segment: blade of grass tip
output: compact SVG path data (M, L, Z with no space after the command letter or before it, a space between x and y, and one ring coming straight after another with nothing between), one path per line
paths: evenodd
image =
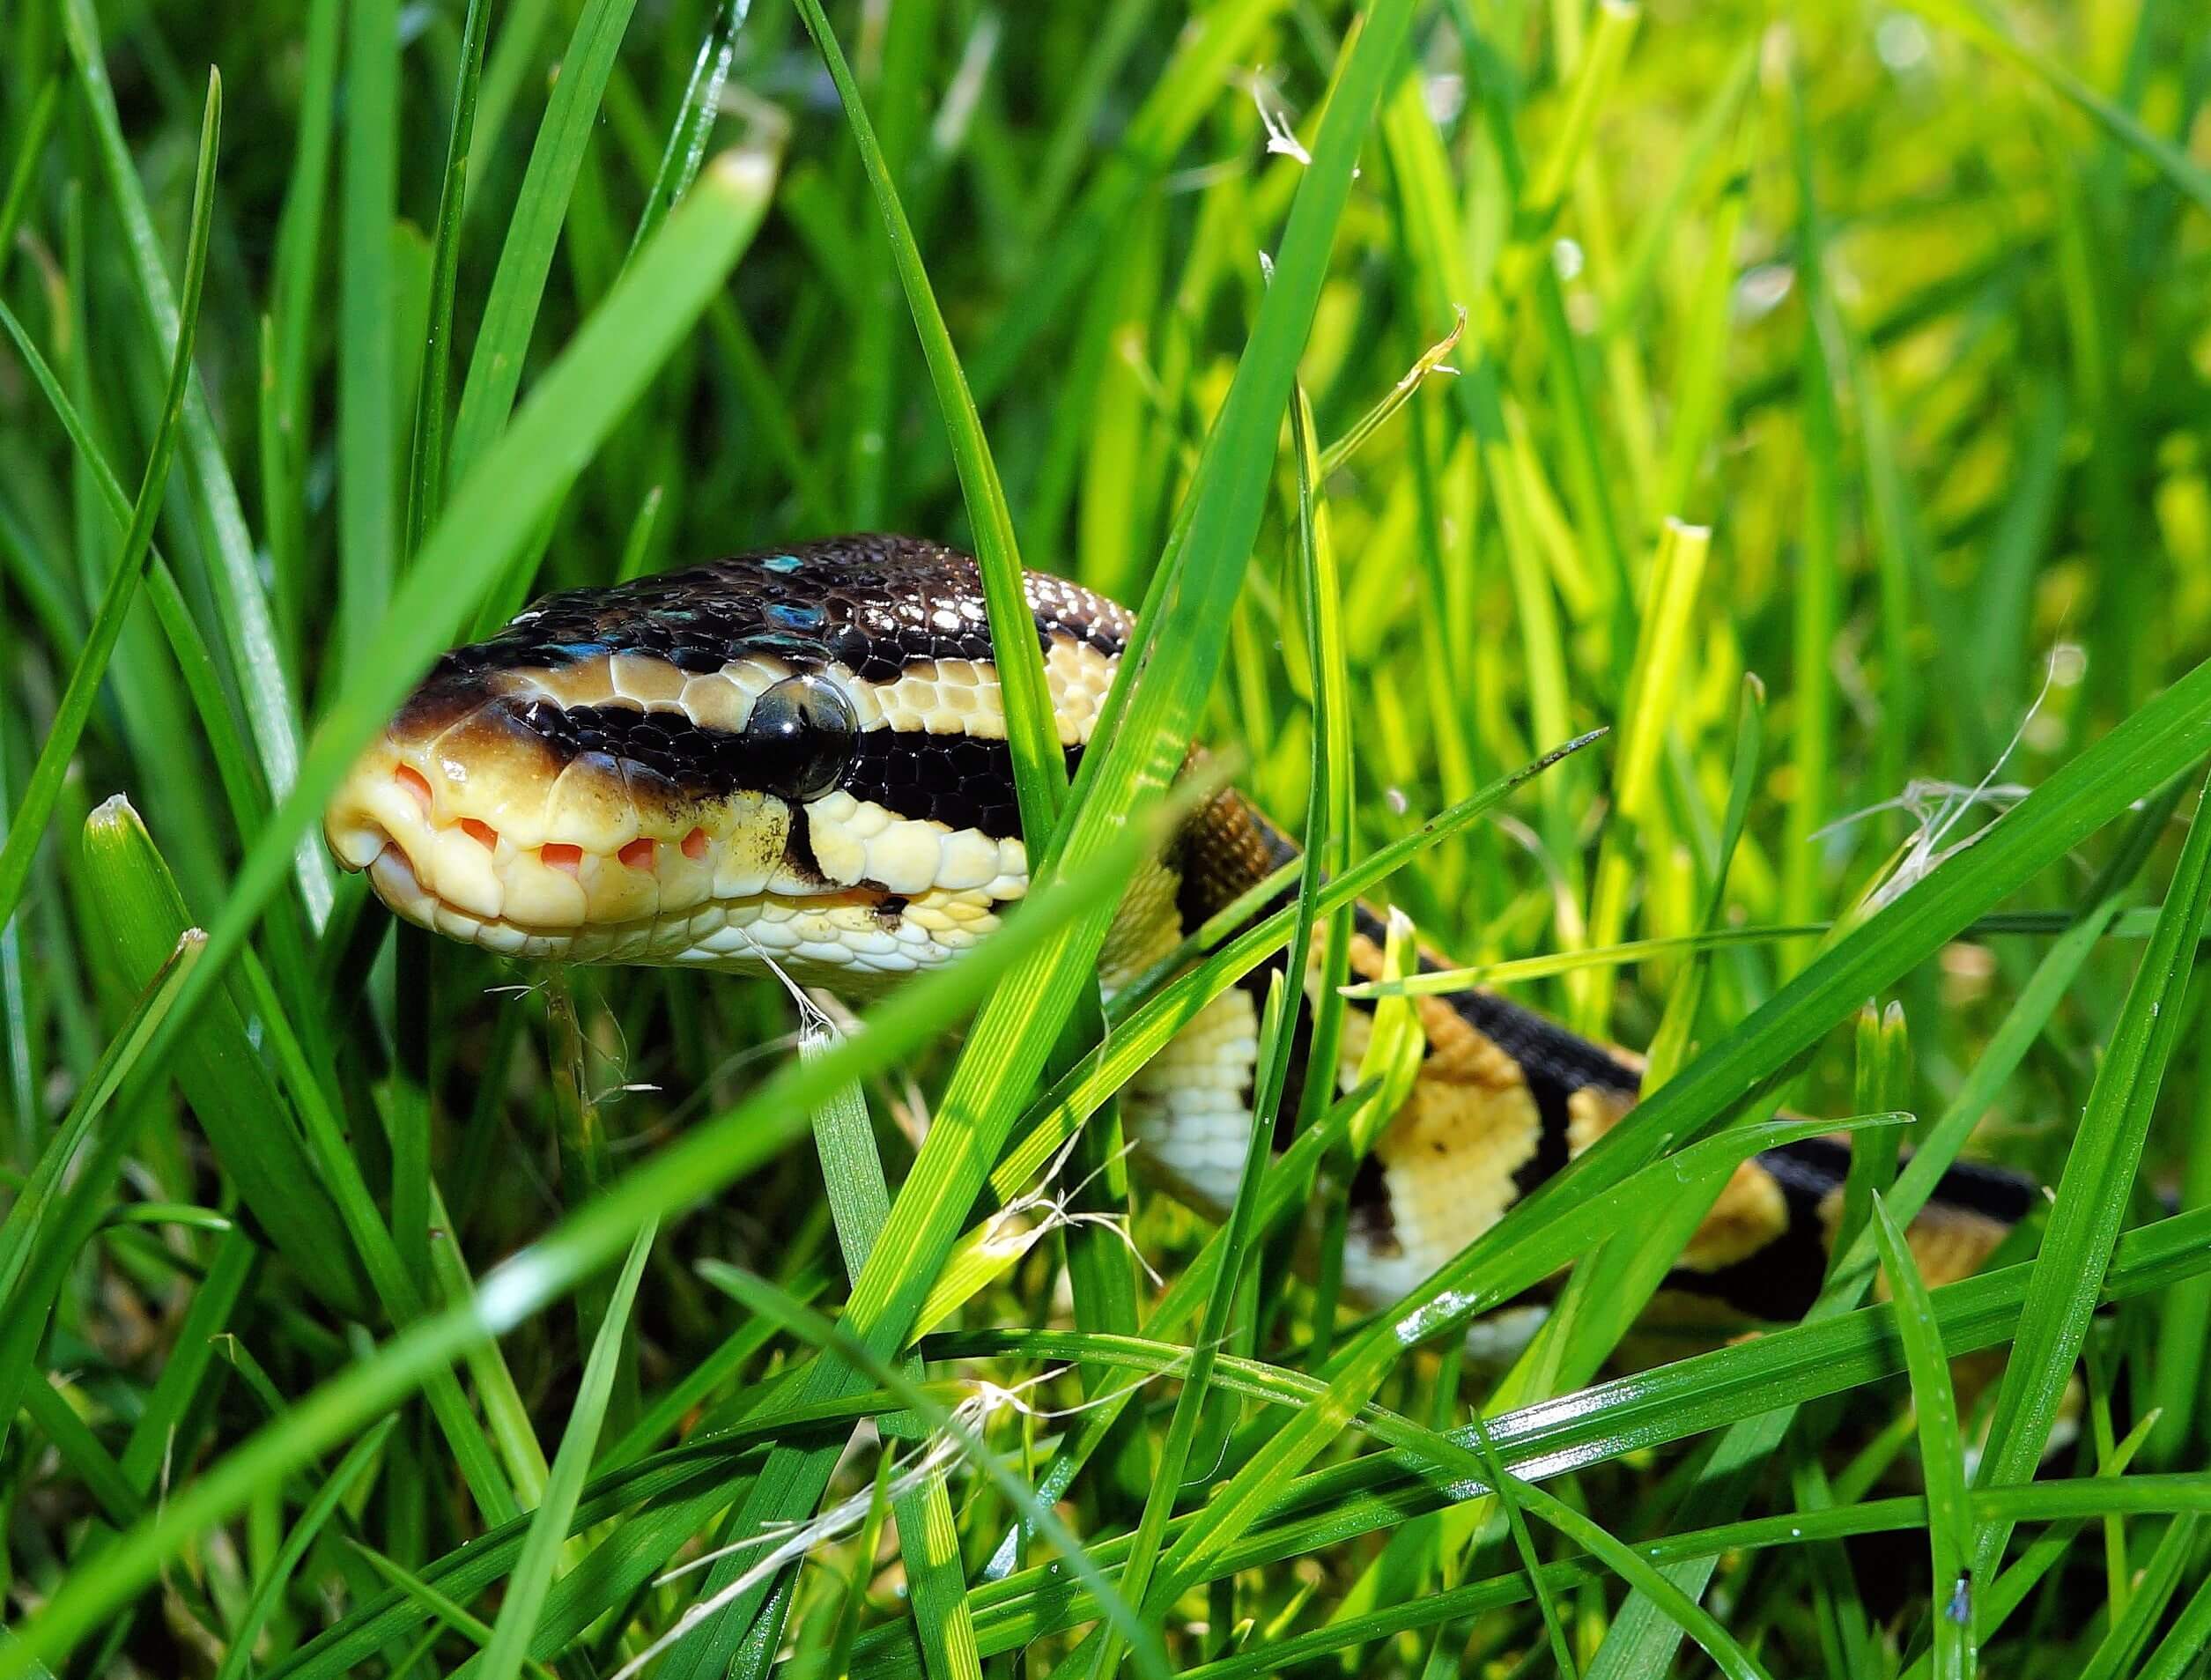
M800 1305L770 1282L736 1267L720 1268L724 1284L755 1313L780 1322L788 1331L824 1350L836 1349L864 1374L914 1412L933 1434L949 1439L973 1468L982 1473L1063 1559L1069 1573L1089 1588L1107 1621L1128 1643L1140 1671L1162 1680L1170 1673L1163 1646L1131 1610L1125 1594L1107 1580L1066 1525L978 1436L974 1426L1009 1400L986 1385L974 1400L948 1410L930 1393L837 1324Z
M440 512L445 501L447 406L452 359L452 335L468 169L488 29L489 0L470 0L463 22L459 68L436 222L426 325L411 442L405 559L411 559Z
M2099 1287L2130 1203L2146 1134L2167 1066L2185 1025L2182 1005L2211 897L2211 829L2201 796L2155 930L2126 996L2070 1151L2034 1269L2033 1284L2000 1391L1977 1485L1993 1486L2030 1479L2043 1454L2094 1311ZM1972 1562L1978 1580L1991 1579L2009 1533L2002 1524L1977 1532Z
M656 484L648 489L632 522L617 571L616 582L626 582L645 575L651 560L651 545L663 498L663 487Z
M1012 517L975 402L929 281L890 167L844 56L817 0L795 0L800 14L830 73L884 222L889 246L937 397L969 516L1001 684L1024 834L1034 852L1051 833L1065 796L1067 775L1032 613L1029 608Z
M313 1498L287 1529L281 1549L258 1580L245 1611L233 1628L215 1680L245 1680L252 1661L253 1647L290 1583L293 1573L361 1475L381 1454L398 1418L385 1417L356 1442L329 1476L318 1483Z
M1098 729L1106 744L1083 757L1073 803L1032 877L1043 889L1079 879L1094 897L1094 908L1033 954L986 1003L973 1025L934 1126L896 1203L883 1239L853 1292L847 1322L880 1355L906 1337L1062 1023L1087 987L1126 876L1101 868L1135 817L1149 814L1179 768L1219 662L1226 627L1268 499L1269 469L1362 143L1410 26L1410 0L1375 0L1347 60L1298 189L1260 311L1175 524L1176 535L1140 615L1140 651L1124 658ZM819 1499L834 1464L835 1452L773 1454L742 1513L746 1523L800 1520ZM738 1600L671 1664L669 1680L727 1663L751 1631L761 1605L758 1593ZM839 1392L853 1378L841 1360L817 1360L808 1398ZM755 1647L765 1658L778 1640L765 1636Z
M596 1450L599 1432L621 1361L626 1328L644 1267L658 1231L657 1220L648 1218L640 1228L606 1306L546 1485L507 1588L479 1672L480 1680L513 1680L520 1673L583 1485Z
M247 1023L251 1013L226 989L208 1005L197 1029L177 1047L174 1074L226 1180L270 1243L316 1294L348 1317L363 1318L372 1311L366 1277L347 1246L331 1241L331 1233L343 1228L335 1204L296 1131L286 1103ZM120 794L94 809L82 834L82 863L98 909L92 919L117 973L133 988L149 984L189 924L189 913L175 882L136 810Z
M393 226L396 204L399 39L396 0L351 0L348 19L345 156L342 166L340 323L338 340L338 555L337 648L342 661L359 658L389 602L397 535L396 492Z
M737 36L749 14L751 0L724 0L719 10L720 18L701 45L625 261L634 257L693 183L705 159L713 128L721 113L721 95L734 57Z
M1904 1236L1877 1190L1871 1197L1871 1220L1897 1312L1912 1395L1928 1507L1928 1537L1932 1558L1934 1680L1970 1680L1978 1668L1971 1576L1964 1565L1971 1532L1962 1435L1946 1351L1926 1287Z
M191 371L191 359L207 256L222 106L220 75L211 70L200 137L182 301L164 403L126 535L91 625L0 851L0 926L6 925L20 902L37 846L43 836L107 667L142 579L177 442Z
M274 622L240 497L204 394L196 384L188 387L182 420L182 452L205 522L214 538L207 581L220 613L235 677L269 787L283 791L294 781L299 763L299 709L280 655ZM91 118L101 173L114 208L122 221L139 308L156 342L174 347L182 332L182 320L108 80L93 0L65 0L61 8L63 32ZM317 836L298 834L293 863L303 905L316 927L326 918L333 899L332 866Z
M586 0L565 52L514 205L465 380L452 435L448 481L460 485L507 427L555 251L612 67L637 0Z

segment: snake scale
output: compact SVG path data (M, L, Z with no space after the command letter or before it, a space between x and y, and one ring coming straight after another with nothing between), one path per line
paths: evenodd
M765 972L858 995L954 959L989 935L1028 884L1010 757L976 562L939 544L899 537L855 536L725 559L673 574L544 597L490 639L446 654L354 767L325 816L329 847L402 917L513 958ZM1638 1092L1633 1062L1487 991L1419 998L1426 1050L1409 1096L1380 1132L1353 1182L1342 1277L1347 1295L1372 1306L1401 1298L1627 1112ZM1738 1167L1678 1260L1672 1284L1757 1321L1795 1317L1817 1294L1840 1204L1848 1143L1819 1137L1760 1154ZM1172 1195L1217 1215L1232 1197L1248 1135L1264 967L1216 998L1125 1089L1122 1112L1142 1160ZM1100 958L1105 986L1124 984L1297 851L1248 801L1229 789L1205 803L1130 886ZM1130 613L1088 588L1032 572L1025 587L1069 770L1083 751L1134 626ZM2037 1200L2031 1182L1990 1166L1958 1165L1908 1233L1931 1283L1970 1274ZM1362 908L1349 957L1355 975L1378 973L1384 929ZM1348 1084L1367 1037L1371 1004L1350 1010L1335 1077Z

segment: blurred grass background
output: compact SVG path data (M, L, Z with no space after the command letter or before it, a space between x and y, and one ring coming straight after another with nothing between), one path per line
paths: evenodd
M656 1571L711 1542L758 1469L746 1410L807 1343L724 1261L820 1305L844 1298L808 1114L716 1159L741 1185L638 1246L629 1291L591 1282L425 1381L392 1329L477 1301L470 1284L713 1114L727 1116L795 1052L779 988L624 971L546 988L472 953L395 935L280 810L325 714L365 729L433 651L535 594L844 529L970 540L962 483L862 155L799 11L778 0L312 1L299 8L26 0L0 15L0 1509L8 1611L33 1636L66 1583L103 1611L40 1652L54 1674L612 1673L698 1596ZM2104 738L2211 651L2211 28L2184 0L1771 6L1511 1L1413 5L1327 253L1296 371L1320 447L1308 493L1271 421L1214 468L1266 486L1267 511L1232 616L1187 627L1224 652L1196 731L1291 825L1340 778L1344 858L1365 858L1570 735L1610 725L1613 742L1426 851L1386 895L1453 956L1592 1033L1721 1057L1829 929ZM963 366L1025 561L1135 602L1160 566L1283 248L1359 9L1327 0L866 1L830 10ZM2147 1128L2141 1170L2093 1193L2114 1232L2211 1197L2211 1086L2178 979L2144 966L2186 755L2119 788L2146 814L2032 876L1997 921L1880 981L1902 1029L1846 1032L1800 1067L1789 1099L1808 1113L1963 1105L1947 1143L2057 1183L2093 1088ZM1707 1660L1652 1640L1647 1583L1594 1567L1551 1511L1527 1538L1478 1500L1418 1516L1417 1475L1146 1607L1135 1659L1214 1672L1656 1673ZM1823 1511L1926 1527L1880 1507L1920 1485L1901 1355L1697 1367L1642 1437L1589 1401L1589 1462L1553 1491L1615 1534ZM2203 1494L2156 1478L2034 1541L2038 1565L1980 1662L2017 1675L2199 1673ZM1074 1649L1048 1589L976 1587L931 1605L869 1512L868 1454L839 1471L858 1528L780 1592L793 1673L1055 1672ZM1775 1674L1960 1672L1923 1542L1740 1538L1705 1595L1744 1652ZM2079 1476L2139 1463L2200 1479L2206 1293L2176 1239L2129 1306L2087 1330ZM956 1321L1017 1333L983 1369L1006 1383L1071 1358L1053 1398L1115 1385L1096 1344L1151 1298L1098 1227L1023 1246ZM1061 1507L1118 1568L1173 1410L1172 1384L1144 1390ZM898 1185L950 1065L956 999L917 1018L872 1121L814 1116ZM1224 1368L1253 1395L1331 1373L1332 1321L1294 1281L1239 1308ZM1771 1405L1819 1395L1734 1507L1683 1442ZM1377 1373L1380 1398L1438 1430L1483 1398L1454 1351ZM1015 1513L978 1474L935 1506L972 1583ZM1232 1402L1208 1410L1189 1462L1191 1507L1266 1439ZM1159 1198L1137 1197L1135 1246L1170 1279L1207 1229ZM2098 1086L2131 986L2185 1022ZM1509 1378L1496 1403L1579 1388L1623 1326ZM1000 1406L982 1420L1025 1482L1070 1423ZM460 1577L456 1547L532 1510L579 1510ZM1315 759L1314 627L1342 669L1321 713L1349 754ZM373 1432L318 1424L307 1396L358 1378ZM130 1550L174 1490L207 1491L150 1550ZM180 296L192 396L172 380Z

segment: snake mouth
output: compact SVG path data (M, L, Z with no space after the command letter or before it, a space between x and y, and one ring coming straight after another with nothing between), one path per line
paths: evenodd
M801 980L865 984L935 965L987 932L1010 882L959 890L943 885L940 850L930 884L835 877L831 864L863 863L886 834L846 793L796 807L772 796L743 793L709 800L638 799L617 761L551 771L521 744L457 744L449 729L425 741L388 731L363 755L325 812L325 841L343 867L365 873L378 898L407 921L507 957L581 962L691 966L756 973L777 966Z

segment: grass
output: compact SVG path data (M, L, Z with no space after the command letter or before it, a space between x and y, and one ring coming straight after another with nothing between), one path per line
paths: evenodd
M1165 1674L2191 1676L2211 1617L2207 1023L2189 981L2211 870L2193 796L2211 751L2211 33L2172 0L1639 8L1623 0L1216 0L1197 8L513 0L240 10L39 0L0 19L0 1675L930 1676ZM982 555L999 624L1024 561L1142 602L1144 639L1069 789L1032 681L1009 681L1038 889L1007 935L802 1053L775 986L614 970L546 978L408 936L323 858L314 817L351 754L440 649L545 589L865 524L956 538ZM1348 1183L1415 1028L1391 981L1360 1091L1307 1087L1290 1151L1254 1151L1224 1228L1128 1183L1113 1092L1207 1000L1359 892L1513 995L1655 1055L1649 1100L1405 1302L1364 1316L1337 1294ZM1842 1253L1805 1323L1719 1346L1638 1316L1707 1195L1788 1110L1861 1119ZM1111 1001L1091 981L1118 885L1192 795L1167 787L1196 738L1313 852L1289 909ZM2054 1188L1981 1277L1928 1290L1896 1238L1958 1155L1999 1158ZM1563 1267L1558 1311L1511 1370L1470 1367L1460 1327Z

